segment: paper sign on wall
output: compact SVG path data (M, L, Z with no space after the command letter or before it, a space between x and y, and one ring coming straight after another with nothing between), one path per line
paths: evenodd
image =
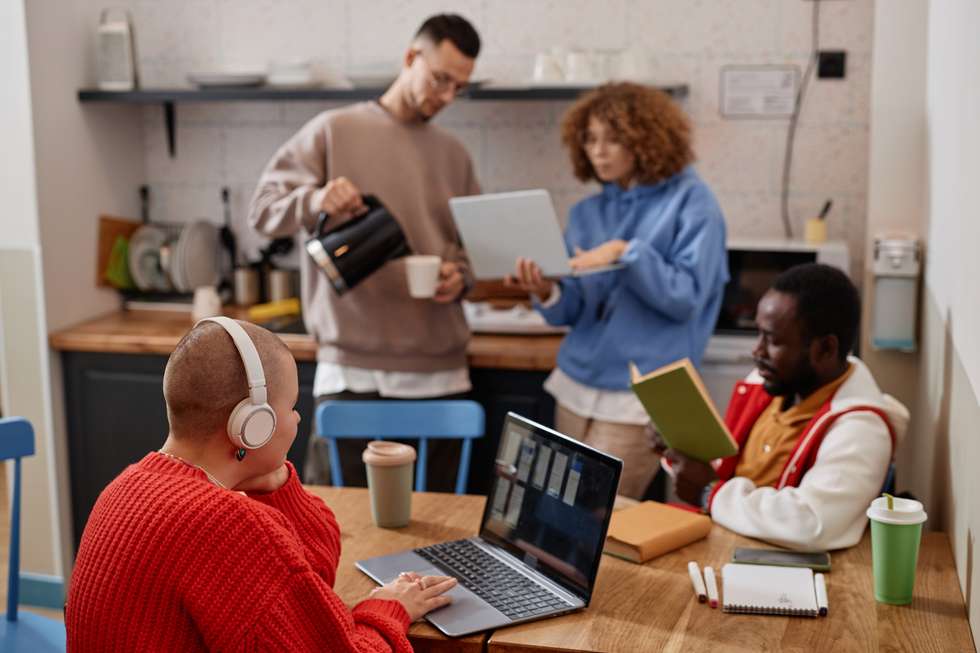
M723 116L733 118L751 118L755 117L768 118L789 116L793 113L800 77L799 67L793 65L768 65L764 66L725 66L720 71L720 111Z

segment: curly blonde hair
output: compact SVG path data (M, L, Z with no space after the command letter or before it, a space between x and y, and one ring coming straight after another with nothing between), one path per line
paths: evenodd
M633 83L621 82L606 84L582 96L566 113L561 124L562 144L568 148L575 177L582 181L596 180L600 181L584 149L584 142L590 118L595 117L603 122L616 134L618 139L635 157L637 182L644 184L653 184L678 173L694 160L690 122L677 104L665 92Z

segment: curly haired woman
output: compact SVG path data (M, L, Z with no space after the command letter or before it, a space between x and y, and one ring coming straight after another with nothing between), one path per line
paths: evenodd
M564 237L574 266L580 273L618 263L617 269L554 280L544 278L537 263L519 258L508 283L532 293L536 307L550 324L572 327L560 349L557 366L544 385L557 401L556 429L625 461L619 493L640 498L656 472L658 460L650 445L648 416L629 388L629 362L645 372L687 356L698 366L716 320L728 276L724 219L713 194L692 168L691 128L683 112L664 92L627 82L604 85L575 102L562 121L562 139L570 154L575 176L583 182L598 180L602 190L572 207Z

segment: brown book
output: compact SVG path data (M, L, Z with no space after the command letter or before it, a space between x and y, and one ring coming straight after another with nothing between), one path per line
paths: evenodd
M611 519L604 548L605 553L639 563L643 562L706 537L712 528L712 520L707 516L653 501L646 501L631 507L614 512Z

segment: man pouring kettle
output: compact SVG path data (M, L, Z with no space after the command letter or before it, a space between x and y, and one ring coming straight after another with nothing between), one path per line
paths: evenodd
M363 195L374 195L398 221L413 252L442 257L438 288L432 299L412 299L406 285L404 260L395 260L379 269L342 296L332 290L328 279L309 256L302 259L302 297L307 330L317 339L318 347L314 393L317 400L455 398L471 390L465 352L470 334L459 302L472 279L448 206L449 197L480 193L469 154L455 137L429 122L466 87L480 49L480 38L470 23L459 15L440 14L428 18L415 34L397 78L380 99L325 111L306 124L276 152L263 171L251 203L248 222L263 235L274 237L313 232L320 212L328 213L327 230L367 211ZM451 491L459 454L457 441L437 440L430 443L429 490ZM344 485L365 485L366 479L360 456L365 442L339 439ZM303 479L307 482L327 483L326 457L318 438L312 438Z

